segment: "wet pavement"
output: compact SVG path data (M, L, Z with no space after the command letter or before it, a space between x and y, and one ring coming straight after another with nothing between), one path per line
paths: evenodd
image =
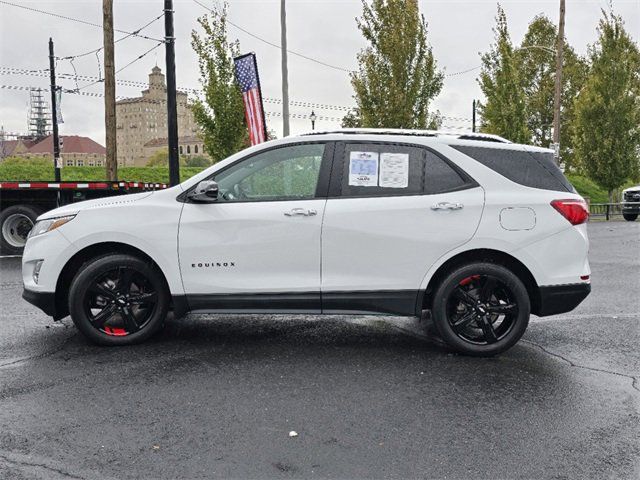
M181 321L169 320L165 331L148 343L134 347L108 348L90 345L67 319L57 324L21 299L20 259L0 258L0 478L272 478L508 478L591 479L640 478L640 222L590 223L593 293L572 313L533 320L522 341L508 352L491 360L457 356L427 337L421 322L394 317L222 316L193 315Z

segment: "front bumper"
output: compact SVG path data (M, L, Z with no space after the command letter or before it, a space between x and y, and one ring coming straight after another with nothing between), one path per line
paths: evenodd
M640 214L640 203L632 203L634 204L629 203L627 204L623 203L622 206L622 211L623 213L636 214Z
M55 292L42 292L25 289L23 291L22 298L28 302L42 310L46 314L55 318L56 317Z
M547 286L539 287L540 301L537 309L533 313L538 316L546 316L569 312L574 309L588 296L591 291L591 287L590 283Z

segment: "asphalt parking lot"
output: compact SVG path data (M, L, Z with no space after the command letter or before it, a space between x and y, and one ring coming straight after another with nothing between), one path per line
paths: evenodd
M192 316L180 321L170 320L164 332L148 344L111 349L89 345L68 319L56 324L21 298L20 258L0 258L0 478L252 478L536 478L567 479L640 478L640 222L590 223L593 294L571 314L532 320L523 340L507 353L489 360L456 356L424 336L418 321L383 317L350 317Z

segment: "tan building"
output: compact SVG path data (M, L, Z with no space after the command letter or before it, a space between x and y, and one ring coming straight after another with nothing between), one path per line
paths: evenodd
M131 98L121 100L116 103L117 135L117 152L119 165L132 166L144 166L148 158L145 145L152 140L166 136L167 132L166 86L165 77L160 68L155 66L149 76L149 88L143 91L141 97ZM188 105L187 93L177 92L178 137L194 137L197 131L197 127L191 110Z
M198 156L210 159L209 155L205 152L203 140L196 136L185 136L183 137L179 137L179 155L182 156L193 157ZM159 150L168 150L168 142L166 137L151 140L144 145L144 155L147 160L150 157Z

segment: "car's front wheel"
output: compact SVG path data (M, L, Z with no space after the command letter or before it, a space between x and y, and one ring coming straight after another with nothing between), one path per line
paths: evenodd
M626 221L630 221L632 222L636 220L638 218L638 214L623 213L623 217Z
M444 341L460 353L476 356L491 356L506 351L519 340L527 328L530 314L530 301L526 288L521 280L507 268L492 263L478 262L459 267L446 276L434 293L432 309L432 317L435 326Z
M69 293L69 309L73 322L86 337L95 343L106 345L125 345L144 341L161 329L168 310L169 295L164 278L156 267L134 256L121 254L110 254L96 259L82 266L72 282Z

